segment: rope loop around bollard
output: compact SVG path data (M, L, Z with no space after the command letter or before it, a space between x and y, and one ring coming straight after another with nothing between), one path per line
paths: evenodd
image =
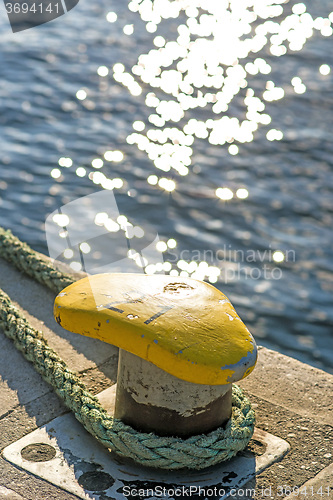
M0 327L35 368L52 387L89 433L105 446L117 454L132 459L141 465L157 468L173 470L186 468L191 469L202 469L230 459L247 446L254 432L255 416L250 402L238 386L233 385L232 398L232 415L225 427L221 427L209 433L185 438L158 436L152 433L142 433L108 415L95 396L91 395L76 373L72 372L54 350L49 347L41 332L32 327L1 289L0 291ZM55 292L59 292L73 281L72 277L55 269L28 246L15 237L10 232L0 228L0 255L35 279Z

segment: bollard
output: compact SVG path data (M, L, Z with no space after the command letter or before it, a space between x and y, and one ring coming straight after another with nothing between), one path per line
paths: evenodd
M78 281L63 290L56 298L54 308L55 319L64 328L73 332L96 338L120 348L116 397L115 417L139 431L184 437L208 432L226 424L231 414L231 401L232 383L245 377L253 370L257 356L256 346L252 336L225 295L210 284L193 279L159 275L121 274L115 273L95 275Z
M232 397L231 390L231 384L219 385L205 385L188 382L180 379L155 366L151 363L121 349L118 366L117 386L115 412L115 417L120 419L125 423L144 432L154 432L160 435L169 435L186 436L205 433L222 425L230 418Z

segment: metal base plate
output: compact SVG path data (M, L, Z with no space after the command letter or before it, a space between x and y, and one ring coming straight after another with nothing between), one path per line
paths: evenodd
M247 483L250 479L276 461L280 460L289 451L289 443L264 431L256 429L252 441L260 454L247 450L229 461L202 471L166 471L141 467L110 452L96 441L70 413L57 418L5 448L2 454L6 460L57 486L85 500L100 500L132 498L173 498L189 496L204 499L216 499L223 500Z

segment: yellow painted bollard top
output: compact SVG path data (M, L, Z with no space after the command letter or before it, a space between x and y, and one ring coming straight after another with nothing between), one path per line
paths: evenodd
M192 383L212 385L226 384L242 379L251 373L256 362L257 352L255 341L226 296L212 285L194 279L169 276L113 273L95 275L80 280L65 288L56 298L54 308L55 319L65 329L115 345L148 361L174 376Z

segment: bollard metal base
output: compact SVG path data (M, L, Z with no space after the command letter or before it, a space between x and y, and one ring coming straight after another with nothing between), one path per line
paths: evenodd
M209 432L224 425L229 419L231 415L232 399L232 384L211 386L191 383L180 379L164 371L147 361L126 351L120 349L119 356L115 412L115 416L125 423L142 432L151 432L163 436L176 436L185 437Z
M96 441L70 413L57 418L3 449L3 456L6 460L31 473L85 500L104 500L108 498L119 500L136 497L157 500L162 497L166 500L178 497L199 496L203 500L210 500L215 487L217 496L212 497L221 500L235 497L234 492L240 489L251 479L275 462L280 460L289 450L289 444L285 441L257 428L251 442L256 451L249 447L231 460L205 470L195 471L173 471L150 469L137 465L131 461L121 458L110 452ZM113 387L100 393L99 398L101 402L108 401L111 414L115 392Z

